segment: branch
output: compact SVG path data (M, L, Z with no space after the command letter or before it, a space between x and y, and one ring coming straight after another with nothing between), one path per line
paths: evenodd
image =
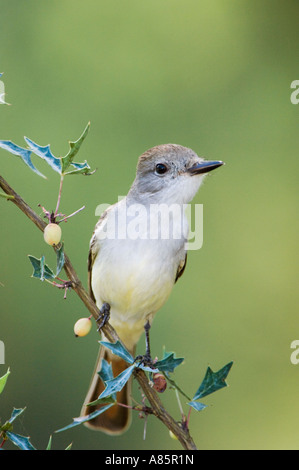
M160 399L154 389L150 386L146 375L143 370L137 368L135 371L135 376L150 404L154 415L165 424L165 425L178 439L185 450L197 450L195 445L189 433L189 430L174 420L170 414L165 409ZM64 270L69 280L71 281L73 290L75 291L96 321L101 316L101 312L83 286L68 257L65 252L65 259ZM8 199L18 207L37 227L37 228L43 232L47 224L42 220L20 196L13 190L2 176L0 176L0 186L7 195L12 197ZM108 341L114 343L119 339L117 334L111 325L107 322L102 328L104 334Z

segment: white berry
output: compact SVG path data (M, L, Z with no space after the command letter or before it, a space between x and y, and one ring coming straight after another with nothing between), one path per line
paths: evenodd
M50 223L45 227L44 234L44 239L46 243L52 246L58 245L61 239L62 233L60 226L54 223Z
M90 331L91 329L92 323L90 318L81 318L76 322L74 326L74 330L75 336L80 337L86 336Z

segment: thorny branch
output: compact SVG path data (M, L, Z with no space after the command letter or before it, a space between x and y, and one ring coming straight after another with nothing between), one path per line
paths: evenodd
M186 426L181 423L175 421L172 417L165 409L160 399L155 391L150 385L147 377L143 370L136 368L134 374L138 382L149 402L151 406L152 413L176 436L184 449L189 450L197 450L195 445ZM65 253L65 260L64 269L73 289L80 298L96 321L102 313L101 312L83 286L68 256ZM31 208L13 189L1 175L0 177L0 186L5 193L9 196L8 200L15 204L37 227L42 233L47 225ZM114 343L119 339L113 327L108 322L101 328L108 341Z

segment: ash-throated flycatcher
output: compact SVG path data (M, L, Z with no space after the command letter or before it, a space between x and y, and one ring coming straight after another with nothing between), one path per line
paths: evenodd
M155 314L167 300L174 285L185 269L187 255L185 246L188 234L188 222L184 213L184 206L193 199L207 173L223 164L221 161L207 161L197 156L191 149L176 144L167 144L153 147L140 156L137 167L136 177L126 197L106 210L100 218L95 228L90 244L88 268L90 293L100 309L107 302L111 307L109 320L127 349L134 357L136 345L146 325L150 325ZM85 405L97 399L104 389L103 383L97 373L101 368L101 362L103 358L111 362L115 377L128 366L122 359L102 347L100 351L92 381L81 412L84 417L99 408ZM105 412L87 423L87 427L104 431L109 434L119 434L125 431L130 422L130 409L115 405ZM117 401L126 405L130 404L130 382L117 395ZM170 209L167 216L157 217L162 204Z

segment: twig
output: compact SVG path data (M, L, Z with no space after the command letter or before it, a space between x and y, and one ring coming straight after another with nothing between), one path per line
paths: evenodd
M57 216L60 203L62 191L63 181L64 179L64 175L61 175L59 190L57 202L56 209L54 215L55 218Z
M181 424L175 421L172 417L165 409L160 399L155 391L149 384L148 378L143 370L136 368L134 374L138 382L149 402L151 406L153 414L164 423L167 428L177 437L184 449L189 450L197 450L197 449L189 433L189 430L184 428ZM98 308L83 286L74 269L68 256L64 252L65 258L64 269L67 276L72 285L72 287L96 321L102 313ZM4 178L0 175L0 186L4 192L13 198L9 200L19 208L42 232L47 225L31 208L9 185ZM108 341L114 343L119 339L117 334L111 325L107 322L102 328L104 334ZM61 247L54 247L55 251Z
M85 206L82 206L82 207L71 214L63 218L56 222L59 223L60 223L67 220L69 218L75 215L81 211L85 209Z

